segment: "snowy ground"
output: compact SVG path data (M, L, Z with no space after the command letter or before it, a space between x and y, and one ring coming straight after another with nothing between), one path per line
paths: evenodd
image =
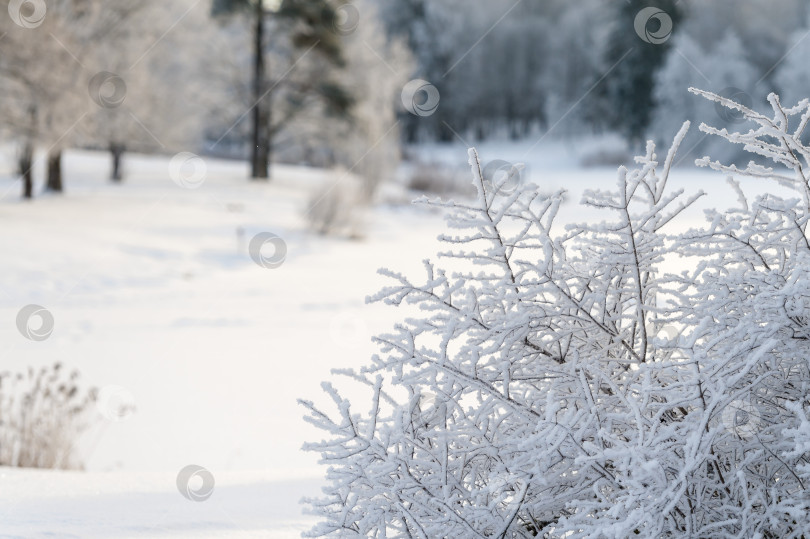
M207 177L199 189L184 189L170 180L167 157L135 157L127 161L128 177L122 186L106 182L107 155L72 150L65 155L66 193L62 196L41 196L33 203L19 202L20 185L11 178L11 153L0 155L0 369L16 370L59 362L81 371L84 383L131 395L138 410L121 421L105 420L87 436L81 449L89 472L61 473L0 468L0 537L169 537L293 537L312 523L296 502L304 495L317 495L321 471L314 456L299 451L303 441L321 436L303 423L296 397L320 399L320 381L330 378L329 369L362 365L374 350L369 336L387 330L404 313L381 305L364 306L364 298L385 283L375 272L382 265L421 278L421 260L434 255L442 222L440 214L407 206L382 205L367 216L367 237L360 241L321 238L307 233L301 216L309 191L320 182L336 180L324 171L278 166L272 183L248 183L243 164L206 159ZM531 179L549 188L569 187L576 202L583 187L613 188L616 176L613 168L578 169L557 146L544 144L530 155ZM191 463L206 467L216 478L215 494L204 503L188 502L174 486L178 470ZM280 269L263 269L250 260L245 245L256 233L270 231L285 239L289 254ZM18 309L32 303L47 307L56 319L54 333L44 342L26 341L15 328ZM710 191L712 205L727 206L736 202L720 176L691 168L674 172L673 185ZM502 146L481 149L484 159L521 160L522 155L504 155ZM466 162L466 151L460 146L441 151L442 158ZM570 203L563 218L580 220L589 217ZM693 210L686 224L698 224L701 212Z
M244 538L290 539L309 528L309 522L299 514L298 499L318 491L318 480L298 478L281 479L266 472L217 472L215 492L206 502L196 503L181 497L174 485L176 472L62 472L0 468L0 538L127 538L131 537Z

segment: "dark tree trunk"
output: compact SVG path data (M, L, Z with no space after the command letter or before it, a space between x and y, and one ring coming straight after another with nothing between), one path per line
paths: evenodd
M413 115L406 118L404 124L405 138L406 142L413 144L418 142L418 123L415 121Z
M121 160L126 148L124 144L115 143L111 143L109 148L112 156L112 161L111 180L116 183L121 182L123 176L122 175Z
M55 150L48 153L47 164L47 175L46 190L54 192L63 192L62 175L62 169L61 162L62 154L61 150Z
M251 153L251 161L252 169L251 174L253 179L269 179L270 143L268 133L269 114L267 96L265 96L265 56L263 47L264 41L264 15L263 2L256 2L254 46L254 99L255 105L253 111L253 141Z
M34 142L34 135L37 131L37 111L36 106L31 105L28 110L30 124L29 127L30 131L22 150L19 160L19 166L23 184L23 199L29 199L33 198L33 176L32 172L33 164Z
M521 139L521 125L518 120L514 118L510 118L508 121L510 135L510 139L514 141Z
M444 120L440 118L440 122L437 125L438 136L438 140L442 142L450 142L454 140L454 134L448 126L450 126Z
M479 122L476 127L476 137L477 141L484 141L486 138L486 133L485 128L483 124L483 122Z
M22 149L18 162L19 170L23 184L23 193L22 195L24 199L29 199L33 198L33 184L32 177L33 155L33 147L31 143L27 142Z

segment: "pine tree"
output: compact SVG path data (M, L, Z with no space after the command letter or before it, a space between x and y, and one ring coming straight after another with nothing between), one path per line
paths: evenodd
M336 6L325 0L283 0L272 2L265 0L213 0L212 11L215 16L242 11L251 14L253 26L253 52L254 56L252 88L253 92L252 121L251 176L255 179L269 179L269 166L272 150L272 135L278 130L272 123L271 95L275 86L269 83L269 70L266 51L267 16L271 15L290 29L289 36L293 55L310 50L318 53L332 65L340 67L343 63L340 35L336 30L338 17ZM348 115L352 100L342 87L329 81L314 81L307 91L318 94L325 102L329 110L341 115Z
M664 19L649 19L643 31L648 30L654 35L661 35L659 39L654 38L648 42L640 36L636 27L637 18L643 9L653 7L648 0L632 0L619 4L603 64L603 80L597 90L604 121L607 127L618 130L633 146L640 146L650 121L654 106L653 94L655 74L662 65L670 45L670 35L663 26L667 18L671 21L673 34L682 16L681 9L674 0L663 0L656 2L653 6L664 12Z

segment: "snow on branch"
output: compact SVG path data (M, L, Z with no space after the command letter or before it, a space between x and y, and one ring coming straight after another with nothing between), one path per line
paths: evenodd
M732 174L738 174L758 178L771 178L783 185L792 188L802 195L805 208L810 208L810 185L808 175L810 168L810 148L802 142L810 116L810 100L804 99L792 108L784 108L778 96L774 93L769 94L767 99L773 111L773 116L768 117L730 99L713 93L689 87L690 92L715 102L727 108L739 111L744 119L754 123L756 127L746 132L730 132L726 129L718 129L704 124L700 125L700 131L722 137L735 144L742 144L746 152L764 157L789 172L793 173L792 177L781 172L751 161L743 171L732 165L724 165L707 157L697 160L697 165Z
M320 521L308 537L456 538L730 536L790 537L809 534L810 455L807 390L810 385L810 253L806 232L808 205L767 195L748 202L739 184L732 182L741 207L724 212L710 211L706 228L679 233L672 223L703 194L669 190L667 183L676 151L690 126L682 126L662 164L651 142L632 168L620 167L615 189L585 191L582 204L602 214L604 220L564 226L555 224L565 192L543 195L535 185L522 185L507 195L486 183L475 149L468 156L477 196L471 203L429 202L446 210L449 232L439 238L448 246L438 262L424 261L425 276L418 280L390 270L381 270L392 282L368 301L419 306L419 316L402 320L389 333L376 337L380 353L361 369L340 371L367 386L372 394L370 412L358 414L331 384L323 385L335 408L329 413L304 400L308 420L324 432L325 440L306 445L329 465L324 496L307 502ZM694 91L740 111L760 126L746 135L717 132L759 156L794 165L805 158L796 129L788 135L788 118L798 113L805 120L807 104L783 110L774 96L775 117L767 118L717 95ZM665 256L697 256L694 271L670 276L660 268ZM756 176L771 174L754 163L743 172ZM801 166L789 180L801 191ZM737 169L705 162L729 174Z

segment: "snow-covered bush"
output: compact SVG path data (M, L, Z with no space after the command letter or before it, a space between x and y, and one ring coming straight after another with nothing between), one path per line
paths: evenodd
M341 235L355 239L363 236L363 217L368 208L368 204L361 194L361 182L352 174L335 170L335 179L331 179L312 191L309 197L304 215L310 230L322 235Z
M474 195L475 192L467 179L467 172L463 168L459 170L437 161L426 162L416 160L409 169L406 187L410 190L437 195L447 196L457 194L469 196Z
M66 373L58 362L52 368L28 369L27 373L0 373L0 466L66 469L81 468L77 452L77 442L80 435L88 426L90 408L96 399L96 389L82 391L77 384L78 372Z
M448 209L450 272L427 260L422 284L393 271L382 271L396 282L370 300L419 305L424 316L404 320L392 333L377 338L382 352L362 370L341 372L373 389L370 413L358 414L332 384L323 384L337 411L329 414L307 400L308 420L329 434L324 440L306 445L328 463L326 497L307 501L321 519L310 536L455 538L578 537L795 537L810 534L810 428L808 395L810 346L810 246L805 229L810 218L809 149L799 139L810 118L810 101L786 110L772 94L773 117L766 117L718 95L693 91L742 113L756 128L740 134L701 125L701 131L721 136L777 163L775 170L753 162L743 171L705 158L699 164L733 174L774 179L798 193L797 200L764 195L749 201L733 178L729 180L740 199L739 207L724 212L709 211L707 228L679 233L674 223L682 211L702 195L668 190L667 181L675 154L689 127L684 123L662 163L651 142L632 170L620 167L614 191L586 190L581 204L604 214L604 220L563 227L555 223L563 192L546 198L525 184L505 197L484 183L478 155L469 151L478 194L475 204L432 202ZM677 276L662 271L662 261L674 256L692 257L694 268Z

